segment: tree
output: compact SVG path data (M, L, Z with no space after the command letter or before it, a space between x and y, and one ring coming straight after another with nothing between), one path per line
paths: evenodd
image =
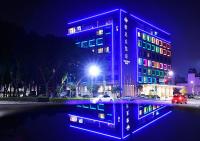
M96 95L100 86L95 84L93 85L88 85L87 87L88 91L92 94L93 98L95 95L95 93Z
M118 97L121 91L122 90L120 86L114 86L111 88L111 92L114 94L116 94L114 95Z

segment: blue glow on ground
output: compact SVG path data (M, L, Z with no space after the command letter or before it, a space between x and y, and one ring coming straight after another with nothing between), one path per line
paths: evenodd
M106 134L98 132L95 131L82 128L70 125L70 127L82 130L94 133L102 135L113 138L117 139L121 139L122 138L118 137Z
M148 126L151 124L164 117L171 113L173 111L170 111L165 114L152 121L137 129L132 132L133 134Z

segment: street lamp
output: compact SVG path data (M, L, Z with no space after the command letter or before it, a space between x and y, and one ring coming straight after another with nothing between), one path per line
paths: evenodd
M94 65L90 65L92 66L89 66L88 72L89 76L94 77L96 77L100 75L101 71L99 67L100 66Z
M194 96L194 81L190 81L190 82L192 85L192 92Z

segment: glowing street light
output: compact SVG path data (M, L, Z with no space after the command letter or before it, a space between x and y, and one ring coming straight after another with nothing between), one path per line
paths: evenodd
M90 65L92 66L89 66L88 72L91 77L96 77L100 75L101 71L99 67L100 66L94 65Z
M173 71L169 71L168 74L170 77L174 76L174 72Z
M194 84L194 81L190 81L191 84Z

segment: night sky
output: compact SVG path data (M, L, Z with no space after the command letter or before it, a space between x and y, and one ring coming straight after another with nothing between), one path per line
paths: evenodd
M188 67L195 67L200 71L200 34L199 36L200 28L200 5L198 1L190 0L166 0L163 2L160 0L132 0L128 1L124 0L119 1L115 0L47 0L4 0L5 2L1 1L0 6L0 20L12 22L24 27L28 31L33 31L38 33L41 35L52 34L58 36L65 36L66 27L65 26L68 21L82 17L88 16L106 11L117 8L121 8L134 14L135 15L144 19L171 33L172 34L173 50L174 48L173 59L173 66L175 73L183 76L187 74Z

